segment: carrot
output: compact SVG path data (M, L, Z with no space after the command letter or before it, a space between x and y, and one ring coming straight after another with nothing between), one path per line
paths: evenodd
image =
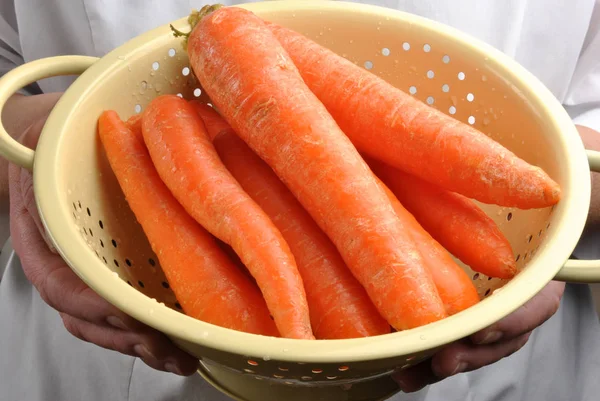
M111 167L125 195L127 201L158 257L162 269L185 314L197 319L223 327L255 334L279 336L260 292L228 259L218 247L210 234L186 213L160 179L147 152L139 132L132 132L114 111L105 111L99 118L99 135Z
M451 253L474 270L492 277L507 279L513 278L517 271L512 249L510 244L493 220L470 200L461 195L430 184L416 177L374 160L366 159L372 169L425 229Z
M215 147L224 164L244 189L270 217L284 237L294 256L305 286L313 331L318 339L335 339L363 337L390 333L390 327L376 309L366 292L347 267L333 244L318 226L285 185L279 179L268 165L255 154L234 132L227 122L212 108L197 101L191 102L203 120Z
M264 297L281 335L287 338L314 339L311 329L309 313L304 287L293 256L281 234L261 208L248 196L223 165L206 132L203 122L192 106L185 100L173 95L162 95L152 100L144 112L142 123L143 136L150 155L160 177L187 212L213 235L232 247L255 279Z
M448 314L453 315L478 303L480 299L476 288L470 278L456 263L447 250L438 243L418 222L410 212L405 209L401 203L387 186L383 182L378 180L392 204L397 215L401 217L410 228L413 238L416 242L426 265L431 273L435 284Z
M347 266L362 285L382 316L398 331L430 323L447 316L434 284L412 239L363 159L323 106L305 84L292 61L262 20L251 12L237 7L223 7L196 17L199 21L189 36L187 48L193 70L212 102L239 136L269 165L335 245Z
M444 188L483 202L524 209L546 207L559 202L561 194L560 187L540 168L529 164L498 143L474 128L455 119L420 101L369 72L302 35L280 26L269 23L270 27L297 67L309 88L323 103L360 152L429 181Z

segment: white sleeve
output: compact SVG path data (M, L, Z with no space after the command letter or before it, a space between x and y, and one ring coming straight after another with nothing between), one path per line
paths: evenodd
M17 22L14 5L14 0L0 0L0 77L16 67L24 63L21 48L18 31ZM33 84L19 91L24 94L32 94L41 92L37 84Z
M588 127L600 132L600 0L596 0L596 2L582 50L569 86L566 97L563 103L565 108L575 123L576 124Z

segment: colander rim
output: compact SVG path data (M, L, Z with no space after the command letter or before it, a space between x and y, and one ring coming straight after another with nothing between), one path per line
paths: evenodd
M369 338L315 341L265 337L240 332L219 327L194 319L160 304L118 279L94 254L74 226L64 223L71 217L67 202L59 203L63 194L59 185L54 184L60 178L61 164L58 158L63 133L69 126L66 122L81 103L101 81L122 66L124 60L135 53L142 54L143 49L174 42L167 23L136 37L102 57L69 87L48 118L37 148L34 165L34 185L36 200L42 221L57 250L76 274L101 296L126 313L176 339L243 356L292 362L337 363L391 358L436 348L465 337L486 327L512 312L531 298L555 276L574 249L581 234L586 220L590 194L589 169L583 145L568 114L552 94L536 77L506 55L470 35L423 17L378 6L345 2L307 2L294 0L283 2L263 2L238 5L260 14L272 11L337 13L344 12L364 14L376 19L412 24L415 28L427 30L435 34L452 37L467 49L485 55L536 102L555 130L569 162L568 184L555 216L560 227L548 241L544 251L537 254L530 262L529 268L505 286L499 293L460 313L429 325L406 331ZM183 30L187 28L186 17L173 22L174 26ZM153 314L146 313L151 307Z

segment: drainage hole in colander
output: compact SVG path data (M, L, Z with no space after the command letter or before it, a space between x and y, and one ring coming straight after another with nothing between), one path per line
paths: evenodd
M255 373L253 370L249 369L244 369L244 372L251 374Z
M161 283L162 285L165 289L169 289L170 287L168 283L164 281Z
M159 62L156 61L152 63L152 68L155 72L156 71L160 68L160 66Z
M257 362L253 360L247 360L248 365L254 366L258 366L259 365L258 362Z
M463 80L466 78L466 74L463 72L459 72L457 76L458 76L458 79L462 81Z
M344 372L349 370L350 368L347 366L341 366L337 369L341 372Z
M77 206L73 201L73 206L75 211L77 211Z
M515 261L518 262L521 256L519 253L516 257Z
M425 44L423 47L424 52L428 53L429 52L431 51L431 46L429 44Z
M181 98L183 98L183 97L182 93L178 93L175 95Z
M108 263L107 259L103 256L102 258L105 264L109 264Z
M337 376L326 376L326 379L330 380L334 380L337 379Z
M434 71L430 70L426 72L426 74L429 79L433 79L435 76L435 75Z
M195 97L200 97L202 93L201 89L200 88L196 88L193 93Z
M506 219L507 221L511 221L513 214L512 216L512 212L509 212L507 215Z
M91 216L91 212L89 208L86 208L86 209L88 216Z
M532 243L531 242L533 238L533 235L529 235L528 238L528 243Z
M448 84L444 84L443 86L442 84L442 91L446 93L448 93L450 90L450 86Z
M133 286L133 285L128 279L127 284L129 284L132 288Z
M524 262L525 261L529 255L527 252L526 252L523 257Z
M450 57L448 55L444 55L442 58L442 61L446 64L448 64L450 61Z
M142 288L146 287L145 286L144 283L140 280L139 282L138 280L138 285Z
M405 51L406 51L410 50L411 46L410 47L410 43L406 42L404 42L402 46Z
M273 374L273 377L277 379L283 379L284 377L284 376L276 374Z
M284 384L289 385L293 385L293 383L289 381L285 381Z
M78 201L78 205L79 209L82 209L82 206L80 201Z
M476 273L474 274L472 279L475 280L479 279L480 276L479 273Z
M318 369L312 369L312 373L317 374L319 374L323 372L323 370L321 369L316 368Z
M104 244L102 240L100 240L100 244L102 248L104 248Z
M180 310L182 309L182 306L177 302L176 301L175 306L176 308Z
M391 53L390 49L388 48L383 48L381 52L383 56L387 56L386 57L390 55Z
M457 110L455 106L451 106L449 109L449 113L452 115L454 115L455 114Z
M426 101L429 105L433 105L435 101L434 97L430 96L426 99Z
M169 57L174 57L176 54L176 50L173 48L172 48L168 50L168 53Z
M103 229L104 227L103 222L100 220L99 219L99 223L98 223L100 228Z
M374 66L373 62L371 61L367 61L364 63L364 67L368 70L372 69Z
M542 230L539 230L538 235L538 237L541 237L542 233Z
M417 88L415 86L411 86L409 89L409 93L412 95L416 94L417 92Z
M116 267L119 267L119 264L117 260L115 258L113 261Z
M126 262L127 266L131 267L132 265L132 263L129 259L125 259L125 264Z
M466 101L472 102L474 99L474 95L472 93L468 93L466 99L468 100Z
M289 370L288 368L280 367L278 367L278 371L279 370L283 372L288 372Z
M73 215L75 219L77 219L77 215L74 211L73 214Z
M100 256L98 252L99 251L95 251L96 256L99 258L100 258Z
M117 248L117 242L113 239L112 238L111 242L113 246L113 247Z
M488 277L488 281L491 281L493 278L492 277Z
M150 265L154 267L156 264L157 263L153 260L155 259L150 258L148 261Z
M490 294L491 290L491 289L488 288L485 293L485 296L488 296Z
M190 73L190 69L188 67L184 67L182 70L183 77L184 76L188 76Z
M136 104L134 108L134 112L137 114L139 114L141 112L142 108L143 107L139 104Z
M546 227L546 229L549 229L550 227L550 223L548 223Z
M476 122L474 121L476 121L474 116L469 116L468 119L468 123L472 125Z

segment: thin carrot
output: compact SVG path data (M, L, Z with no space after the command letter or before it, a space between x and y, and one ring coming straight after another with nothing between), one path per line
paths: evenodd
M410 212L406 210L394 194L383 182L378 181L385 191L393 206L396 213L410 228L413 238L416 242L426 265L431 273L435 284L448 314L453 315L474 305L480 301L477 290L470 278L456 263L447 250L438 243L418 222Z
M220 326L250 333L274 336L278 333L260 292L228 259L216 244L211 235L189 216L162 182L155 169L142 140L141 133L130 130L114 111L105 111L99 118L99 135L111 167L125 195L127 201L158 257L162 269L185 314L200 320Z
M513 251L509 242L492 219L487 215L469 199L459 194L448 191L378 161L368 159L367 161L373 170L417 220L433 237L451 253L474 270L492 277L510 279L517 273L517 269Z
M540 168L526 162L501 145L473 127L463 123L424 103L388 83L384 80L304 36L278 25L269 23L270 27L297 67L309 88L322 102L359 151L442 187L482 202L525 209L549 206L559 202L561 194L560 187Z
M304 287L293 256L283 237L263 210L248 196L223 165L206 132L203 122L192 106L185 100L173 95L163 95L152 100L144 112L142 123L143 137L159 176L188 213L211 233L232 247L255 279L264 297L281 335L288 338L314 339L311 329L309 313Z
M335 247L289 190L274 173L272 169L251 150L235 133L229 125L213 108L197 101L191 101L205 123L208 133L222 161L243 188L269 216L287 241L294 256L305 286L313 331L317 339L335 339L363 337L390 333L390 326L381 316L369 298L365 290L348 269Z
M251 12L237 7L223 7L197 16L198 22L188 39L188 52L192 68L212 102L239 136L270 166L336 246L348 267L363 286L383 317L398 331L430 323L447 316L430 274L423 266L423 261L404 225L396 215L388 199L359 153L304 82L292 61L262 20Z

